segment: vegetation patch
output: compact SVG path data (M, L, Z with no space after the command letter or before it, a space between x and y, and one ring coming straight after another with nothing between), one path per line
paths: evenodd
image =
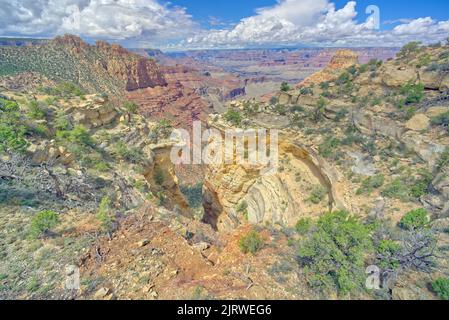
M265 243L263 239L259 234L259 233L254 230L253 230L239 240L239 246L242 252L246 254L250 253L250 254L254 255L262 249Z
M224 119L228 122L236 126L237 126L241 125L242 119L242 117L240 113L234 110L228 110L224 115Z
M432 288L434 291L438 296L439 297L444 300L449 300L449 278L440 278L432 282Z
M53 211L48 210L40 212L33 217L31 221L29 234L31 238L36 239L42 236L46 235L57 225L59 221L58 214Z
M359 195L364 194L370 195L375 189L378 189L383 186L385 179L383 175L377 175L375 176L369 177L364 180L363 181L361 187L357 190L357 194Z
M428 213L425 209L418 209L409 212L403 216L400 222L400 227L406 230L412 230L423 229L428 227L430 221Z
M328 213L320 217L320 218L307 237L300 243L299 250L299 260L304 269L308 281L311 286L325 290L336 290L342 294L346 294L358 288L362 287L365 278L364 271L364 263L366 254L372 249L369 230L355 218L344 211L337 212Z

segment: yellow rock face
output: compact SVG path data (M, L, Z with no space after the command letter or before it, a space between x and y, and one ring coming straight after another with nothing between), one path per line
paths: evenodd
M247 222L255 224L263 223L274 224L278 223L287 226L294 226L300 218L316 216L333 208L345 209L348 203L345 199L346 190L344 185L339 181L339 175L311 150L307 150L283 138L279 147L280 159L280 166L275 174L263 174L263 168L249 165L234 165L210 166L206 174L205 191L205 221L217 229L223 231L230 231L242 224ZM313 192L321 193L321 198L317 201L311 200Z
M358 55L354 52L350 50L344 49L336 52L334 56L331 60L328 66L322 70L312 75L303 81L299 86L307 86L313 84L319 84L323 82L331 81L335 79L346 69L352 66L359 64Z
M426 130L429 128L430 124L430 120L426 115L422 114L417 114L408 121L407 122L405 126L407 127L405 128L415 131L419 131Z

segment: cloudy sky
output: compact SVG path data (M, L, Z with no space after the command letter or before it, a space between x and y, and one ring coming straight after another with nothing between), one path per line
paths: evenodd
M129 47L155 47L170 50L205 48L230 48L296 46L398 46L412 40L419 40L425 42L434 42L446 39L449 35L449 2L437 0L420 1L416 0L375 0L371 1L317 0L173 0L169 2L162 0L0 0L0 36L52 37L56 35L67 33L77 34L87 40L101 39L120 43Z

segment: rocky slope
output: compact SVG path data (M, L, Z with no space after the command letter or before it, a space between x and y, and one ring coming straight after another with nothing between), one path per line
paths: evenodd
M161 67L153 59L133 53L117 45L99 41L94 45L89 45L76 36L68 35L53 39L44 45L23 47L7 46L0 48L0 75L14 77L18 74L25 74L22 79L28 79L30 74L39 74L54 82L66 82L74 84L91 93L102 93L109 94L112 98L127 99L136 102L143 113L148 117L171 120L174 125L190 126L194 120L204 120L209 110L210 102L202 98L199 91L199 87L191 85L192 81L181 76L187 73L182 67L175 68ZM201 80L204 83L204 76Z
M245 165L209 166L205 180L205 221L219 230L230 232L246 222L293 226L299 218L310 217L315 218L330 208L347 210L360 217L398 222L410 210L424 208L429 212L441 247L447 242L447 236L438 226L447 225L449 195L447 190L449 139L447 128L447 118L449 113L447 81L449 77L447 69L449 50L447 46L421 47L415 45L410 52L407 47L400 52L397 59L386 62L372 61L364 65L359 64L355 52L339 51L328 67L307 79L297 89L279 93L269 102L263 103L252 100L232 103L230 109L240 114L242 126L249 128L271 128L280 130L280 164L278 173L267 177L259 173L261 168ZM401 275L399 287L392 289L394 299L428 299L430 294L416 288L429 274L416 272L411 276ZM235 126L225 115L212 117L211 125L221 130ZM447 265L442 259L432 275L445 274ZM321 195L310 186L321 188Z
M0 64L3 75L24 72L37 72L54 81L65 81L74 83L91 92L103 92L119 95L128 90L166 85L163 75L154 61L134 55L117 45L110 45L100 41L94 46L88 45L76 36L67 35L62 37L58 37L44 45L25 47L1 47L0 52Z
M2 78L0 90L0 175L0 298L95 299L339 299L437 299L433 281L448 275L449 182L448 85L449 46L423 47L412 45L403 49L394 61L359 64L354 53L340 52L329 67L298 88L276 93L268 103L252 100L229 102L227 113L210 115L208 123L220 132L233 127L279 129L279 167L269 176L262 166L242 164L207 165L203 187L186 187L168 157L174 142L168 140L171 129L167 123L139 115L129 101L108 100L104 95L87 93L32 73ZM157 101L143 96L147 92L176 106L178 99L190 99L170 88L176 80L163 76L168 85L134 90L128 94L141 94L141 106L157 106ZM385 285L381 290L366 290L365 266L379 265ZM30 237L39 217L50 209L59 220L41 231L37 237ZM65 282L74 269L80 271L80 287L72 290L65 289ZM403 219L416 208L426 216L414 215L418 221ZM350 281L350 289L345 292L336 280ZM371 245L360 250L359 243L369 239ZM184 116L177 117L173 108L173 120L188 121ZM156 112L167 115L162 105ZM333 277L343 271L344 278ZM40 80L49 88L39 87Z
M350 50L338 50L332 58L327 66L322 70L312 75L304 80L299 86L309 86L312 84L319 84L335 79L337 74L341 73L350 67L359 64L358 55L354 52Z

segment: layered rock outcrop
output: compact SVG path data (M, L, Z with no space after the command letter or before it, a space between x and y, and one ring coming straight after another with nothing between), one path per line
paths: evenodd
M338 50L332 58L329 64L322 70L312 75L299 84L300 87L304 86L308 86L312 84L317 85L321 83L333 80L339 76L344 70L352 66L359 64L358 55L354 52L350 50L344 49L342 50Z
M163 75L158 66L152 59L147 59L132 53L117 45L110 45L104 42L99 42L95 45L89 45L80 38L72 35L64 35L56 38L43 45L26 47L0 47L0 63L1 67L14 73L27 72L36 72L46 76L50 79L59 82L63 81L75 83L90 92L103 92L118 95L123 95L125 91L158 86L165 86L166 82Z
M220 231L230 231L247 222L254 224L279 224L292 227L301 218L315 216L330 209L345 209L351 206L345 197L347 193L340 174L329 165L312 149L300 146L292 141L293 137L288 134L281 134L279 148L279 158L280 164L276 172L265 173L267 167L262 165L240 164L228 164L208 166L205 179L204 198L205 217L204 221ZM220 124L220 120L216 120L213 125L218 128L223 128ZM319 193L319 199L312 199L314 193Z

